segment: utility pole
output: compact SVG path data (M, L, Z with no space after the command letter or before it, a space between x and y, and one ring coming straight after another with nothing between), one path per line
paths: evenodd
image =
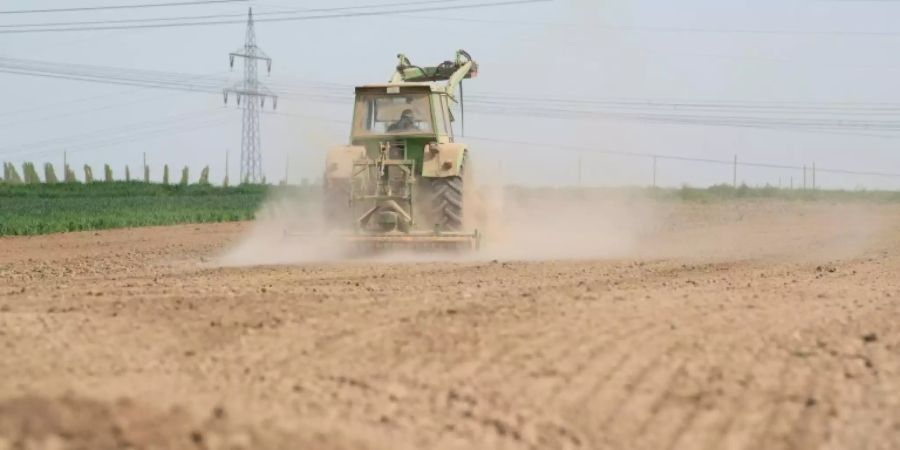
M807 168L805 164L803 167L802 187L804 190L807 188Z
M234 66L235 57L243 59L243 80L232 87L224 90L224 97L226 105L229 93L236 94L237 103L243 110L241 153L241 183L259 183L263 181L261 157L261 139L259 127L259 110L265 106L266 98L271 98L273 105L273 110L277 105L277 96L258 81L257 66L258 61L265 61L267 69L267 74L271 72L272 60L266 53L257 47L252 9L249 9L244 47L229 54L230 68Z
M652 159L652 187L656 188L657 184L657 156L653 156Z
M286 155L285 169L285 173L284 184L287 185L288 183L289 163L289 155Z
M737 172L738 158L736 154L734 155L733 170L733 187L737 188Z

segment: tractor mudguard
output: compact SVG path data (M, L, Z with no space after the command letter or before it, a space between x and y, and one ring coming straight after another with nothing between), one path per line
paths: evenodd
M365 147L348 145L334 148L328 151L326 158L326 167L324 177L326 181L337 179L348 179L352 178L354 161L363 157L367 154Z
M460 176L462 172L462 166L467 150L466 144L448 143L441 144L433 143L425 147L423 158L422 171L422 177L427 178L442 178Z

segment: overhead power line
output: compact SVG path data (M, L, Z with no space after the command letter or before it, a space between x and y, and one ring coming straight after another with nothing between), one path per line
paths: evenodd
M135 141L147 137L154 137L177 131L181 132L214 124L222 124L230 119L224 114L227 110L215 108L189 112L167 117L157 120L143 121L123 126L119 126L75 134L59 138L52 138L20 145L11 146L0 149L0 156L7 157L20 154L27 154L33 157L52 153L63 150L72 151L93 149L118 143Z
M150 70L128 69L114 67L48 62L31 60L0 57L0 72L12 73L31 76L55 78L110 84L170 89L188 91L218 92L221 85L228 78L203 75L185 74Z
M55 109L62 106L76 104L80 105L111 98L118 99L126 96L144 91L145 87L136 85L133 89L129 89L96 95L92 95L74 98L17 109L7 111L0 113L0 117L27 115L34 112L43 111L50 109ZM141 102L154 100L171 95L177 95L178 91L173 92L157 96L150 97L137 101L118 102L98 108L83 109L67 113L54 113L51 115L35 119L29 119L13 122L4 122L0 123L0 128L4 128L19 123L44 120L100 110L128 106ZM206 78L221 74L219 72L201 75L196 75L196 79ZM23 75L32 76L31 72Z
M223 14L214 14L149 18L102 20L93 20L8 24L0 25L0 28L27 28L73 26L159 22L194 20L205 20L246 17L246 13L225 13ZM422 1L411 1L380 3L350 6L319 8L293 8L289 10L261 12L254 12L254 16L258 18L264 16L278 16L327 12L358 10L378 8L433 4L438 3L444 4L451 3L458 3L465 0L426 0Z
M48 73L38 73L0 68L0 73L14 74L77 81L91 82L105 84L152 88L175 90L195 92L218 93L219 89L205 88L199 85L195 87L173 84L148 82L108 79L100 79L89 77L73 75L63 75Z
M622 110L614 108L574 109L542 106L539 102L531 104L483 102L476 96L470 96L470 112L497 115L556 119L620 120L662 124L702 126L720 126L800 131L831 134L836 133L861 136L898 139L897 135L872 134L871 131L900 131L900 120L879 120L869 117L852 120L791 115L749 115L740 111L715 111L711 113L670 106L668 112L655 107L649 110ZM181 78L149 78L127 73L109 75L105 74L58 71L51 72L33 71L0 66L0 73L7 73L79 81L159 89L218 94L220 83L213 80L191 80L182 73ZM301 88L279 85L272 85L282 98L331 103L349 103L353 98L348 95L328 93L330 88Z
M546 149L551 148L572 151L582 153L590 153L614 155L654 159L706 163L719 165L751 167L792 170L806 170L808 167L793 165L765 163L745 162L730 160L691 157L685 156L614 150L603 149L554 143L544 143L516 140L510 140L486 137L466 136L467 139L498 143L535 147ZM833 169L817 167L816 172L851 175L870 176L892 178L900 178L900 173L873 171L860 171L844 169Z
M231 13L229 14L215 14L184 16L130 19L82 21L52 22L14 24L0 25L0 28L54 27L61 26L79 26L103 24L113 24L136 23L159 22L193 20L206 20L239 17L244 17L245 13ZM418 5L434 3L455 3L463 0L429 0L413 2L398 2L339 7L319 8L303 8L286 11L266 12L255 12L254 17L265 16L290 15L304 13L331 12L373 8Z
M714 28L675 27L655 26L623 25L589 24L510 20L435 16L413 16L409 15L405 17L429 20L442 21L450 21L466 23L477 23L501 25L513 25L531 27L554 27L570 29L588 28L592 30L615 30L639 32L682 33L731 34L766 35L787 35L802 36L809 35L852 36L876 36L887 37L900 36L900 32L894 31L839 30L800 30L778 29L746 29Z
M74 147L67 144L63 144L56 147L34 153L28 151L29 157L45 156L50 155L57 154L62 151L66 151L72 153L89 150L93 150L110 147L114 145L144 141L181 134L192 133L202 129L206 129L212 127L219 127L227 124L230 120L226 117L221 117L217 119L210 119L179 124L168 127L155 129L114 138L109 138L100 140L79 142L79 145ZM11 152L14 154L23 152Z
M219 116L224 110L204 112L201 116L196 113L186 113L156 121L136 123L129 126L119 127L71 136L36 142L27 145L13 147L0 151L0 155L10 156L15 154L28 153L32 156L43 156L63 150L77 151L107 147L118 144L156 138L223 124L227 119ZM797 171L810 168L797 165L740 161L679 155L607 149L574 145L508 139L468 135L467 139L479 141L565 151L587 154L600 154L648 159L678 161L729 166L749 167ZM842 169L817 167L815 171L823 173L900 179L900 173L877 171ZM267 115L294 117L302 117L309 120L320 120L348 125L347 120L331 119L315 116L278 112L266 112Z
M590 29L601 29L646 32L681 33L748 34L765 35L836 35L859 36L900 36L900 32L892 31L852 30L803 30L705 28L646 26L628 26L591 24ZM195 15L137 19L128 19L85 21L52 22L0 25L0 28L23 29L19 32L52 32L38 27L59 27L70 26L79 28L91 25L139 24L152 25L147 22L163 22L236 18L243 17L242 13ZM301 13L306 14L313 13L347 11L366 9L423 5L438 3L442 4L457 3L464 0L423 0L380 3L350 6L318 8L293 8L287 7L281 11L257 12L255 16L280 16ZM570 23L557 23L537 21L524 21L458 17L409 15L408 12L429 12L425 10L390 12L386 14L401 14L406 17L429 20L509 25L575 28L582 28L588 25ZM91 7L83 9L116 9L137 7L174 6L186 4L221 3L243 1L248 0L220 0L203 2L180 2L132 6L128 5L105 7ZM76 10L80 8L65 8L54 10L22 10L22 12L43 12ZM0 12L0 14L12 14L18 11ZM75 30L61 29L58 31L81 31ZM441 7L430 11L441 11ZM32 31L27 28L37 28Z
M466 10L537 3L552 2L556 0L508 0L502 1L473 3L460 5L434 6L371 11L344 12L331 14L313 15L305 14L289 17L273 17L258 19L257 22L274 22L297 21L360 17L383 16L388 15L410 13L455 10ZM171 23L138 24L126 25L107 25L48 28L0 29L0 34L43 33L52 32L102 31L107 30L140 29L167 28L222 25L244 23L239 19L232 19L228 20L194 21Z
M468 95L471 112L497 115L554 119L621 120L658 124L731 127L800 131L827 134L833 133L895 139L900 137L900 103L847 103L728 101L666 100L654 99L586 99L542 98L532 95ZM193 92L220 93L224 78L157 71L47 62L12 58L0 58L0 73L4 73L107 84ZM270 87L284 99L346 104L352 101L352 87L331 83L320 83L308 86L270 82Z
M13 10L0 10L0 14L24 14L47 13L78 12L88 11L107 10L136 9L164 7L187 6L226 3L245 2L248 0L197 0L195 1L186 1L162 3L151 3L124 5L90 6L80 7L57 8L39 9Z

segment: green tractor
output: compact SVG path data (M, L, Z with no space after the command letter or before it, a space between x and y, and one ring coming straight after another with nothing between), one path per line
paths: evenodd
M398 55L399 63L389 83L356 87L350 144L328 151L324 176L325 215L329 229L346 231L347 240L354 244L376 248L432 248L477 249L481 240L477 230L467 231L465 207L470 172L467 167L468 145L455 142L452 124L455 120L451 111L452 103L461 103L461 81L477 75L478 66L465 51L459 50L454 61L446 61L435 67L415 67L404 54ZM455 95L459 85L460 99Z

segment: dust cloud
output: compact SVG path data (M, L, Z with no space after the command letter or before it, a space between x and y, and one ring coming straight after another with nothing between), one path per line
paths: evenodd
M345 252L335 235L337 231L326 229L322 215L321 199L317 192L306 192L304 196L294 192L278 191L267 200L247 233L238 243L215 260L219 266L243 266L337 261L350 258L384 261L502 259L530 260L623 257L633 252L642 235L654 230L659 206L650 202L634 202L625 198L600 198L582 195L567 189L519 189L498 187L481 190L468 201L466 212L470 229L479 231L483 237L482 250L476 254L442 253L397 253L363 256Z
M469 229L477 229L483 236L482 249L476 253L433 252L361 254L343 249L335 231L325 228L318 189L313 187L297 190L288 189L276 191L260 211L244 238L213 261L216 266L283 265L350 260L381 261L427 261L613 259L711 258L721 260L737 260L751 258L775 258L781 260L823 261L856 256L870 248L873 242L885 229L883 214L875 203L835 203L823 201L802 202L771 199L750 199L704 202L652 197L647 190L629 189L527 188L496 186L480 188L476 195L468 195L466 214Z
M494 188L476 197L475 208L485 210L469 215L482 222L476 225L484 234L484 250L480 255L487 258L529 260L626 257L633 253L642 238L654 230L666 206L648 200L609 195L573 188Z
M340 260L341 256L337 240L331 237L329 231L325 229L320 198L307 192L282 190L275 191L256 214L256 219L247 232L238 243L214 260L214 265L228 267L285 264L293 264Z
M708 203L696 202L680 202L662 222L659 230L643 239L632 255L638 258L664 259L668 258L730 261L754 259L760 260L821 262L858 256L871 249L876 240L883 237L887 224L877 204L867 203L835 203L824 201L794 201L771 199L742 199Z

